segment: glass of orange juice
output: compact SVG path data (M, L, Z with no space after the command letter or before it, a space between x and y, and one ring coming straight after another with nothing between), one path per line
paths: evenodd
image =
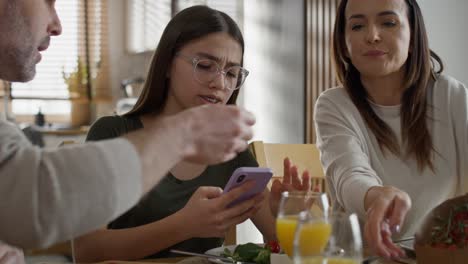
M323 217L327 215L329 210L329 203L326 194L313 192L298 192L283 192L282 195L279 206L278 215L276 221L276 225L277 237L281 247L288 256L292 258L293 254L293 242L300 213L305 211L312 215L316 215L318 217Z
M326 215L323 217L308 213L301 214L298 221L294 241L294 264L357 264L362 262L362 241L359 223L356 215L337 212Z

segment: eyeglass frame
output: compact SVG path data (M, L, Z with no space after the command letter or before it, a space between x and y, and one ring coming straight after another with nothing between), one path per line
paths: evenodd
M216 79L219 74L223 75L224 76L224 80L225 88L229 90L234 91L240 89L241 87L244 83L250 72L246 69L239 65L240 66L232 66L228 68L223 70L220 66L218 62L212 59L206 58L200 58L197 56L190 56L183 54L179 52L175 56L183 58L186 61L192 64L193 68L193 76L195 80L201 84L206 84L208 83L204 83L196 77L196 73L195 72L197 68L198 63L201 61L206 60L214 62L216 66L216 76L210 81L208 82L211 82ZM241 72L243 72L245 75L243 82L239 85L234 88L229 88L226 84L226 75L229 70L230 69L234 67L239 67Z

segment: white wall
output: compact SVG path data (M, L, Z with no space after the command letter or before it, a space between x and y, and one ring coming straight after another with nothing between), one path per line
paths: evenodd
M287 143L304 143L304 77L305 73L304 44L304 0L245 0L244 5L244 35L246 44L245 57L245 66L250 72L244 88L244 106L255 113L257 120L255 127L255 138L268 142Z
M145 76L151 60L152 53L130 54L126 51L125 46L126 41L125 36L126 0L108 0L108 5L109 9L108 13L109 31L109 47L111 71L110 72L111 84L114 99L117 99L122 96L122 92L120 90L120 82L122 79L131 78L139 76Z
M442 59L446 67L445 73L451 75L468 86L468 17L466 13L468 10L468 0L419 0L418 2L422 10L428 33L430 46Z

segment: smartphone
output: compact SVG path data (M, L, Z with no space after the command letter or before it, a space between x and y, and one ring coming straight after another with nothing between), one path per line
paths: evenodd
M260 193L263 192L273 175L272 170L268 168L250 167L240 167L235 170L229 180L224 189L223 193L226 193L248 181L255 181L255 186L243 194L238 198L229 204L228 207L232 207L232 206L241 202L247 200Z

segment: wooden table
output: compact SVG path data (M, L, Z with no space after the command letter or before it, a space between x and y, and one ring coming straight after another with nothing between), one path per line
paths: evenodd
M206 258L196 257L176 257L174 258L170 258L152 259L136 261L107 261L96 263L99 264L169 264L173 263L186 264L212 264L212 262L209 262Z
M417 263L416 260L405 260L405 262L401 261L401 262L391 260L387 260L383 258L375 260L370 264L391 264L406 263L415 264ZM365 257L370 256L371 253L369 249L368 248L364 248L364 252L363 252Z
M393 264L406 263L417 264L416 260L411 260L411 262L399 262L390 260L380 259L378 260L377 260L371 263L372 264Z
M186 264L212 264L212 262L209 262L207 259L198 257L189 257L187 258L183 257L179 257L177 258L166 258L149 260L133 261L108 261L97 263L100 264L152 264L150 263L156 264L154 263L161 264L169 264L173 263ZM374 261L373 260L372 264L399 264L403 262L399 262L388 260L383 259L379 259ZM412 263L416 264L416 260L410 263Z

